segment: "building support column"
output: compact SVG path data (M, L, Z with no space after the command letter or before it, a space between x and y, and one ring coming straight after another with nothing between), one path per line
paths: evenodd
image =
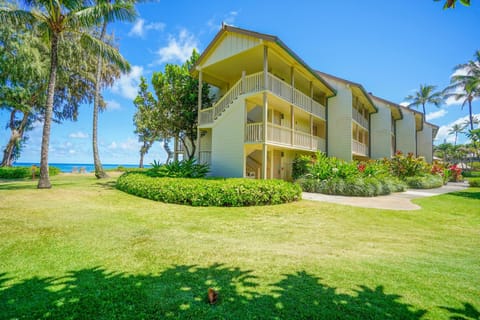
M290 68L291 84L292 89L291 92L291 101L293 104L294 98L295 82L295 70L293 66Z
M244 69L242 72L241 82L242 84L241 94L244 94L246 91L246 84L245 82L246 72Z
M309 116L310 124L310 148L313 149L313 116L311 115Z
M263 65L264 81L263 104L262 115L263 113L263 134L262 157L262 176L261 174L262 179L267 179L267 169L268 153L267 140L268 134L267 136L268 122L268 98L267 94L268 86L268 47L265 46L264 49Z
M310 99L310 112L313 112L313 82L311 81L309 83L310 97L311 101Z
M200 163L201 142L201 140L200 127L199 129L200 123L200 115L202 104L202 97L203 79L203 75L202 70L199 70L199 74L198 93L198 97L197 106L198 110L197 133L197 158Z
M294 124L295 124L294 110L294 106L292 105L290 105L291 119L290 118L291 126L290 124L291 134L291 145L294 146L295 144L295 128Z

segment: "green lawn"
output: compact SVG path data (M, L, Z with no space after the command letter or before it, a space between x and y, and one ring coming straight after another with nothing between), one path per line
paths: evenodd
M114 189L114 179L99 182L91 176L60 175L52 178L53 190L37 190L32 181L0 182L0 319L201 319L206 318L255 319L480 319L480 188L414 201L425 209L417 211L393 211L357 208L317 202L303 201L285 205L250 208L196 208L158 203L129 195ZM215 287L220 293L220 302L213 307L206 303L207 287Z

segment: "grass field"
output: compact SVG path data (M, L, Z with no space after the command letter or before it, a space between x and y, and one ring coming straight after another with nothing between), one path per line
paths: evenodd
M0 182L0 319L257 319L480 319L480 187L456 193L414 200L424 209L416 211L393 211L369 209L306 201L284 205L249 208L196 208L158 203L122 193L114 188L114 179L98 181L87 175L52 177L53 189L37 190L33 181ZM221 301L212 306L205 302L209 286L219 291Z

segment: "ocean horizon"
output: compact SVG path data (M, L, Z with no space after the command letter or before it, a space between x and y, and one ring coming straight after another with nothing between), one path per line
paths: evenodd
M94 172L94 163L49 163L49 166L51 166L59 168L61 172L67 173L75 171L79 172L78 171L82 168L84 168L86 173ZM104 170L114 169L120 166L126 168L137 168L140 166L137 164L101 164ZM15 166L23 166L30 167L34 165L38 167L40 166L40 162L17 162L12 165ZM145 168L150 168L152 165L144 165Z

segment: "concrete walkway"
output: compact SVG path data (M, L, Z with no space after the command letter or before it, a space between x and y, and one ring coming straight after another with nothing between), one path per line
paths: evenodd
M440 188L416 190L417 189L409 189L405 192L395 193L389 195L374 197L354 197L344 196L328 195L303 192L303 199L315 201L323 201L332 203L348 205L360 207L381 209L394 210L416 210L421 209L421 207L411 202L411 199L433 196L441 194L463 190L468 187L468 183L464 182L456 183L449 182L447 185Z

